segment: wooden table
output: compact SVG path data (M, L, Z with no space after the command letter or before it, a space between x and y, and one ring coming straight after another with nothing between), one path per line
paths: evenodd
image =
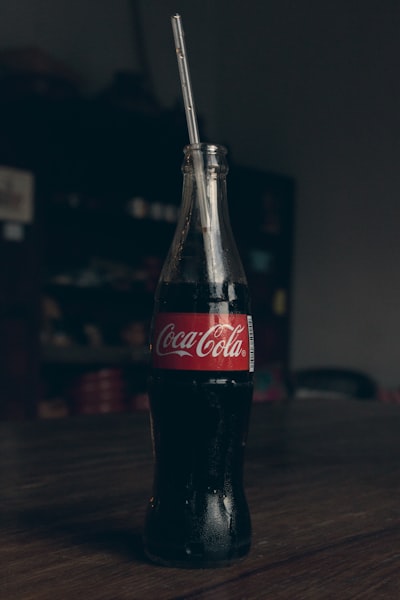
M349 400L297 400L287 406L254 405L246 462L246 482L254 529L252 550L248 558L235 566L213 570L181 570L154 566L147 563L142 553L141 534L145 507L152 480L152 461L147 414L119 415L21 423L0 424L0 598L6 600L72 600L255 599L397 599L400 595L400 407Z

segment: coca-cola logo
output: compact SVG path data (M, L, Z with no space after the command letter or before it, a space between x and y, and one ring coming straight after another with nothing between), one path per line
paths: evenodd
M169 313L159 313L155 318L153 334L152 355L152 360L154 368L169 369L206 370L248 370L252 355L252 347L249 340L249 328L247 315L239 314Z
M245 328L239 324L235 327L229 324L221 324L217 323L204 332L177 330L174 323L170 322L161 330L155 344L155 352L160 356L176 355L181 356L196 356L200 358L208 356L215 358L221 355L226 358L231 357L246 356L247 352L243 348L243 340L239 337ZM224 335L226 331L229 331L229 336Z

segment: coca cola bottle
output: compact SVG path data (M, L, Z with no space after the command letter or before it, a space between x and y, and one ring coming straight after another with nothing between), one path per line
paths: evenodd
M252 376L254 365L253 338L247 282L232 234L228 213L226 189L227 162L225 147L208 144L193 144L185 147L183 169L184 178L181 213L173 241L156 290L151 340L152 365L149 386L152 434L155 462L153 494L148 505L145 527L144 542L146 554L153 561L170 566L210 567L228 564L248 553L251 537L251 522L243 485L243 463L253 387Z

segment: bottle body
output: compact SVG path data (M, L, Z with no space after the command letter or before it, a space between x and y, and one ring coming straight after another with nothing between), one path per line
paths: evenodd
M193 277L194 265L184 258L180 260L189 266L191 276L161 276L156 293L152 335L152 369L149 384L152 435L155 461L153 493L148 505L144 538L146 554L154 561L166 565L188 567L211 567L228 564L248 553L251 539L251 522L243 485L243 464L252 396L252 370L249 366L252 354L251 321L247 286L243 275L233 278L226 272L216 281L210 281L205 263L202 276ZM199 253L199 249L189 243L189 252Z
M247 431L247 425L252 392L250 382L216 380L213 376L174 379L154 376L150 386L152 418L155 431L155 451L158 456L153 495L148 508L145 543L147 555L154 561L173 566L206 567L223 566L247 554L250 548L251 534L250 516L242 485L243 441ZM165 397L171 398L166 407Z

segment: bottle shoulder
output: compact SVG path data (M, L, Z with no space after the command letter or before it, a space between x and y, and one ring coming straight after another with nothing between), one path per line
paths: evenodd
M250 301L248 287L246 284L230 282L217 283L203 282L163 282L161 281L158 286L155 297L155 312L169 312L226 313L250 314Z

